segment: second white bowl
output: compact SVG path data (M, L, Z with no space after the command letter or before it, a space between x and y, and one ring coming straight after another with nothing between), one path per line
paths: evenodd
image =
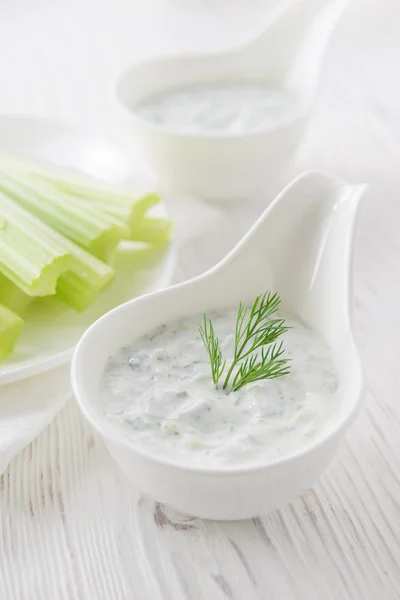
M312 107L323 56L331 33L346 4L346 0L292 0L285 5L280 5L259 33L249 41L231 50L218 53L155 59L141 63L128 70L120 79L116 88L116 95L124 127L136 143L141 155L167 189L212 201L235 201L263 192L270 179L286 168L299 144ZM225 83L223 82L266 85L287 90L296 98L297 109L289 119L251 133L235 134L191 134L158 126L140 116L136 109L141 102L155 94L195 84Z

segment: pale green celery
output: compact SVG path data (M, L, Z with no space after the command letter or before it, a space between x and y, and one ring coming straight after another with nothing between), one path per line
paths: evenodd
M0 189L17 203L63 235L72 240L100 259L105 259L121 239L126 239L130 232L128 224L119 216L115 216L109 211L102 210L95 204L63 192L59 190L51 183L28 178L26 174L14 172L10 174L0 171Z
M19 178L22 174L42 180L50 182L60 190L81 198L85 198L91 201L96 201L113 215L115 205L116 216L124 215L128 216L133 206L138 209L141 217L149 207L160 202L160 197L155 194L148 194L138 198L137 194L117 188L114 184L103 182L84 174L66 173L64 169L53 165L45 165L24 159L20 159L10 155L0 154L0 163L3 172L9 173L14 172Z
M114 216L115 218L119 218L126 222L132 230L144 217L147 211L153 206L159 203L160 199L159 195L152 193L150 193L140 197L127 196L126 200L119 201L112 196L108 196L104 198L95 197L86 199L91 203L95 204L98 208L107 212Z
M127 239L144 242L150 244L163 244L169 241L173 223L169 219L146 217L146 212L152 207L160 202L160 196L152 192L138 198L128 193L116 192L108 187L100 188L96 188L68 185L68 191L71 195L72 193L81 194L81 198L85 198L90 204L124 222L129 224L130 228L130 234ZM58 182L54 179L53 183L58 187Z
M65 200L74 195L77 206L82 207L85 200L85 210L97 209L96 215L105 214L113 217L117 222L127 224L131 230L127 238L152 244L164 243L168 241L171 228L171 221L160 219L153 221L145 221L141 227L141 222L150 208L160 202L160 198L157 194L149 193L139 197L135 194L121 190L116 190L114 186L83 175L66 174L62 169L55 167L48 167L2 155L0 161L3 172L12 173L13 179L32 186L41 182L51 183L62 193L66 193ZM110 255L114 244L107 246L100 240L99 247L104 250L93 252L102 259L106 258ZM88 247L81 243L84 247Z
M163 244L169 241L173 223L170 219L144 216L149 209L160 201L160 197L156 194L148 194L134 201L129 206L110 202L105 200L104 201L94 200L94 202L100 209L111 212L114 216L126 220L130 225L130 232L129 239L135 241L139 241L151 244Z
M114 272L112 268L89 253L42 222L0 193L0 271L30 296L57 295L75 309L82 310L92 303L103 289L111 282ZM50 250L60 253L54 258Z
M133 241L123 241L118 246L111 258L111 264L116 273L116 280L115 285L124 301L129 299L131 290L135 288L148 280L148 274L159 269L160 265L164 262L167 256L166 252L168 251L166 245L151 245Z
M169 241L173 224L171 220L168 219L145 217L138 221L137 225L131 228L131 240L140 241L155 245L164 244Z
M62 238L72 260L70 267L66 272L62 273L58 279L56 289L58 297L74 309L80 311L85 309L95 301L101 292L114 279L114 270L107 264L94 256L68 239L62 236L54 230L50 229L53 238Z
M82 204L82 200L86 200L85 210L92 210L96 205L98 218L105 213L113 217L117 222L127 224L131 230L131 235L126 237L149 243L163 243L169 240L164 238L160 242L154 228L147 225L140 230L139 223L150 208L160 202L160 196L154 193L148 193L139 197L135 194L118 189L114 186L83 175L66 174L62 169L53 166L48 167L28 161L22 161L13 157L1 155L0 162L4 175L13 178L26 186L39 185L40 182L54 185L62 193L66 193L65 200L74 196L78 211ZM114 244L107 245L100 240L98 245L101 251L94 251L87 245L75 237L71 236L65 229L57 229L99 257L103 259L110 255ZM171 225L168 219L163 226L161 218L157 225L158 229L169 234ZM149 232L149 239L144 239L145 231ZM53 220L50 225L55 226ZM92 225L96 224L96 218Z
M41 296L55 294L58 277L70 268L72 263L67 241L38 219L23 209L0 192L0 272L27 294L31 296Z
M57 285L57 296L63 301L76 310L81 311L89 307L97 298L104 288L110 284L114 277L114 271L111 267L75 245L71 241L71 244L75 246L76 250L70 252L73 256L74 262L70 270L60 276Z
M1 274L0 275L0 304L10 309L21 317L23 317L29 304L33 301L32 297L26 294L12 282Z
M0 304L0 360L3 360L11 354L14 348L16 342L22 331L24 322L23 319L7 307Z

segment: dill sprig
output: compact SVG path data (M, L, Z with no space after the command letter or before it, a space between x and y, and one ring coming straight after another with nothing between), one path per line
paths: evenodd
M278 310L280 302L280 296L267 291L265 294L257 296L250 311L240 302L235 329L235 337L234 358L226 373L222 387L226 390L233 375L231 390L236 391L249 383L259 380L277 378L286 375L290 372L289 359L282 357L285 351L282 341L278 342L278 338L289 329L284 318L271 318ZM226 360L222 361L222 352L211 321L204 314L204 328L200 327L200 333L209 355L213 381L217 388L226 365ZM260 348L261 352L257 353Z
M204 325L199 327L199 331L204 344L208 352L211 366L212 377L214 385L217 387L219 379L223 373L226 363L225 359L222 363L222 352L219 345L219 341L214 332L214 329L211 320L207 320L206 314L204 314Z
M284 354L283 341L278 344L275 344L271 347L261 349L261 358L259 359L257 355L253 355L246 358L244 362L240 365L232 383L232 388L235 392L248 383L260 380L277 378L289 374L290 370L288 363L288 359L283 359L279 358Z

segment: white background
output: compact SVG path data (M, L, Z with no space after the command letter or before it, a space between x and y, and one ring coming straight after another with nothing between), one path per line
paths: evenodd
M371 183L358 230L355 272L355 325L367 379L366 406L321 482L293 504L263 518L237 524L188 521L148 499L144 499L110 461L101 444L88 431L72 401L31 445L18 455L0 479L0 600L224 600L376 600L396 600L400 594L400 396L399 392L400 276L400 4L395 0L355 1L333 38L324 66L316 111L297 162L285 179L307 168L321 168L350 181ZM122 140L111 84L123 69L139 58L169 51L218 48L247 36L274 2L258 0L0 0L0 111L58 118ZM179 280L210 267L226 252L262 210L262 202L230 208L225 215L213 214L203 231L186 229L180 241ZM181 218L190 223L190 205ZM221 236L221 219L230 219ZM6 410L0 394L0 412ZM50 402L54 390L46 389Z

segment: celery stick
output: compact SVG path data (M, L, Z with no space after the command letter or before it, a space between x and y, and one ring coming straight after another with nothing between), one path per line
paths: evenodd
M82 310L94 301L102 290L110 283L114 274L113 269L74 243L40 221L0 193L0 271L30 296L42 296L56 294L76 310ZM49 253L54 248L59 250L60 258L55 258ZM57 261L64 260L61 266Z
M92 201L105 202L107 207L112 211L113 202L121 207L131 207L143 199L136 194L117 187L113 184L105 182L83 175L76 175L72 173L68 173L56 167L44 167L40 165L34 165L31 163L25 167L25 170L32 175L44 180L49 181L58 188L58 189L81 198L86 198ZM142 198L146 198L146 209L160 200L159 196L155 194L147 194ZM20 162L21 168L24 168L24 163Z
M56 287L57 296L74 309L80 311L85 309L93 303L104 288L111 283L114 277L114 270L108 265L54 230L50 229L51 234L55 239L59 238L63 239L64 245L68 251L72 261L68 270L59 276Z
M149 244L164 244L168 242L170 238L170 234L173 224L171 220L158 218L145 217L131 228L131 238L132 240L145 242Z
M0 162L5 177L10 177L26 186L34 187L39 194L39 184L50 184L59 190L66 205L67 200L77 208L79 217L79 208L85 211L95 209L97 216L106 214L115 219L118 224L122 222L130 227L130 235L125 234L124 238L158 244L168 241L171 228L171 221L159 219L157 221L140 223L149 209L160 201L160 196L151 192L138 198L136 194L118 189L111 185L86 176L78 176L72 173L65 174L63 170L57 167L46 167L32 162L24 161L7 156L0 156ZM65 234L100 258L105 259L110 255L115 244L108 244L102 239L98 240L98 245L89 246L66 230L58 228ZM55 227L53 219L48 223ZM58 213L59 202L56 202L57 208ZM87 229L83 231L87 236ZM39 216L44 217L42 212Z
M30 182L34 178L51 183L60 190L81 198L85 198L91 201L96 201L112 213L116 205L117 217L122 213L128 215L131 208L137 206L141 212L142 217L147 209L161 200L157 194L148 194L138 198L136 194L111 184L80 173L68 172L61 168L53 165L45 165L28 160L2 154L0 158L0 163L3 173L13 174L19 178L27 176ZM124 213L124 208L129 211Z
M132 201L130 205L117 204L105 199L101 201L97 199L92 201L101 209L107 211L129 223L130 227L130 234L128 239L135 241L140 241L149 244L163 244L169 241L173 223L170 219L145 216L147 210L159 202L161 198L156 194L146 194L140 198Z
M157 235L154 227L144 226L139 228L139 223L150 208L160 202L160 196L154 193L149 193L137 198L136 194L122 190L117 190L109 184L84 176L77 176L73 174L65 174L63 170L56 167L44 167L31 162L21 161L8 157L2 157L0 161L8 167L7 174L3 168L4 177L10 177L33 189L36 181L36 191L40 192L37 186L39 182L51 184L58 189L60 193L67 193L64 197L64 204L72 201L71 196L79 198L76 206L79 216L79 208L83 206L82 201L87 201L84 210L97 208L97 215L106 214L120 222L127 223L131 230L130 235L125 235L125 239L131 239L158 244L168 241L171 225L169 220L163 223L160 219L156 227L160 230ZM98 242L99 250L94 246L83 243L79 237L75 237L65 229L56 226L53 215L45 221L93 253L100 258L105 259L110 255L116 243L107 244L101 238ZM41 208L35 208L38 217L45 218ZM161 228L164 235L159 238ZM55 202L58 210L59 202ZM25 208L30 208L25 203ZM145 238L148 231L149 237ZM14 174L10 176L12 170ZM86 228L84 232L87 235Z
M168 219L163 223L161 219L156 223L145 222L141 228L139 224L149 209L160 201L160 197L156 194L150 193L139 197L131 192L115 188L113 185L99 181L85 175L78 175L71 173L66 174L62 169L52 166L45 166L29 161L22 161L13 157L2 155L0 159L0 164L7 167L7 173L14 172L14 179L19 175L19 179L23 178L23 184L32 186L34 180L53 184L59 191L67 193L69 198L76 195L79 199L79 206L82 206L81 200L86 200L90 206L96 205L99 212L107 214L129 225L131 232L128 238L149 243L159 244L168 241L172 223ZM110 255L113 248L111 243L106 250L102 252L95 251L96 256L103 259ZM78 239L71 237L86 248L90 249L90 247L81 243ZM99 244L101 249L105 244L100 240ZM61 231L67 235L66 231Z
M22 331L24 320L8 308L0 304L0 360L4 359L12 353L15 344Z
M57 278L71 266L72 260L64 239L43 223L28 212L24 210L0 192L0 272L30 296L39 296L55 294Z
M29 304L33 301L32 297L26 294L12 282L1 274L0 275L0 304L10 309L21 317L23 317Z
M108 265L78 247L71 251L74 260L73 265L70 270L60 276L57 283L57 296L71 307L78 311L84 310L94 302L105 287L110 284L114 277L114 270Z
M131 229L135 227L149 209L160 202L160 197L156 194L150 193L140 197L131 196L125 200L121 201L109 196L106 198L94 197L87 200L96 205L100 209L105 211L117 218L123 219L128 224Z
M129 224L130 228L130 234L126 239L145 242L149 244L159 244L168 243L172 226L172 221L168 219L145 217L146 212L153 206L160 202L160 195L153 193L148 193L139 198L129 193L118 192L106 186L102 187L92 187L80 185L73 183L66 179L62 181L54 179L53 182L55 186L65 189L71 194L79 194L81 198L85 198L99 209Z
M113 215L109 211L101 210L94 204L60 191L50 183L35 180L29 181L26 175L8 174L0 172L0 189L17 203L43 221L99 258L106 258L120 240L129 236L129 227L122 219Z

